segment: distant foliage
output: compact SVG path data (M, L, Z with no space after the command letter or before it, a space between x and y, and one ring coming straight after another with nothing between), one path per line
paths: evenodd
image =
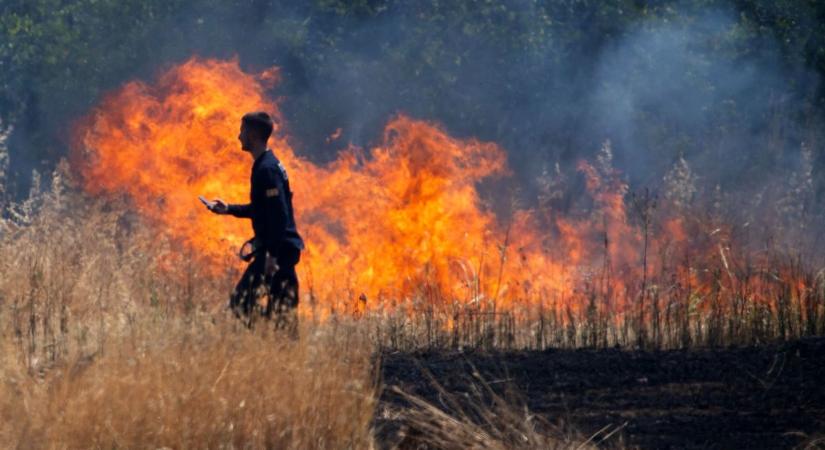
M399 111L444 124L452 132L498 142L508 150L515 171L534 181L543 166L571 165L606 139L613 139L617 165L636 182L655 185L681 155L696 170L718 167L709 158L731 162L722 169L704 174L710 184L742 184L787 161L780 154L807 141L815 169L825 161L820 135L825 99L825 2L782 0L706 0L642 2L628 0L493 1L316 0L308 2L273 0L226 2L215 0L5 0L0 8L0 118L16 125L10 144L13 169L25 175L36 165L50 166L66 154L73 121L99 101L102 95L130 79L147 77L194 54L224 58L238 55L245 66L257 68L279 65L284 79L275 95L283 96L289 134L307 151L324 160L351 142L362 146L377 137L389 117ZM638 35L655 40L662 27L702 38L701 42L685 40L677 78L659 70L670 47L632 44ZM663 105L613 96L616 85L652 91ZM777 71L769 84L753 79L754 93L728 76L747 78L764 66ZM626 67L603 67L602 56L627 45ZM613 112L594 111L586 97L602 91ZM599 115L632 123L633 129L613 123L602 123ZM815 197L821 198L825 187L820 180L813 187ZM718 64L735 69L733 74L720 75ZM344 129L340 139L327 139L338 128ZM608 69L609 84L598 76ZM678 97L667 91L668 87L681 90Z

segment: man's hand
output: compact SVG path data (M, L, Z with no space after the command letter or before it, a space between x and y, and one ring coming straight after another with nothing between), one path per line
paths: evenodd
M228 214L228 204L220 199L215 199L211 201L207 201L204 197L199 197L202 203L212 212L216 214Z

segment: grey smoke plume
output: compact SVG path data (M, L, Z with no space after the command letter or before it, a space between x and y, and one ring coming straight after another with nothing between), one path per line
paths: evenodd
M102 93L133 77L149 78L159 70L195 55L223 58L238 55L243 66L252 71L275 65L282 68L283 81L272 94L281 98L288 130L297 151L318 161L328 160L349 143L366 147L380 138L384 123L397 112L441 123L453 135L495 141L504 147L526 201L534 200L541 172L558 165L562 171L573 172L578 159L593 157L606 139L612 141L616 165L636 187L660 188L666 172L683 159L707 194L717 187L746 196L800 168L802 143L813 152L814 161L823 153L818 143L822 120L810 115L805 94L816 91L820 76L788 62L772 38L757 34L739 17L733 4L712 10L665 8L656 14L626 14L615 4L588 6L575 2L538 3L530 1L504 2L492 8L467 3L385 2L363 14L342 15L315 5L282 1L256 1L247 3L196 2L161 20L145 33L133 66L109 73L99 87ZM26 157L27 136L52 123L61 132L96 100L65 98L53 100L76 105L61 116L19 125L11 141L13 169L25 174L37 162ZM343 130L339 140L327 139L338 127ZM606 17L593 13L605 9Z
M791 97L777 49L763 49L757 58L733 59L734 49L727 47L726 34L746 32L730 17L721 13L707 13L701 20L685 25L649 24L609 47L601 56L593 86L592 108L597 129L612 139L616 145L619 163L640 180L649 182L659 177L674 158L682 154L700 170L708 182L734 188L765 181L746 178L760 176L759 165L772 171L779 167L789 169L798 161L798 148L809 131L793 120L804 114L803 103ZM648 124L652 122L660 125L652 130Z

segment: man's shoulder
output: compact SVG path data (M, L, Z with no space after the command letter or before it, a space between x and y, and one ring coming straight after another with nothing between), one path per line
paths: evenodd
M273 168L277 169L279 163L276 157L269 151L262 155L261 154L260 160L255 165L254 172L266 172L272 170Z
M279 160L268 151L267 154L263 155L260 162L256 167L252 177L259 179L274 179L283 177L282 167Z

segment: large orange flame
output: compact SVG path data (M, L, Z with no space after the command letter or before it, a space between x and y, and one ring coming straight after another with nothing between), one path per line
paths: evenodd
M239 117L247 111L265 109L279 117L277 106L263 96L262 80L241 71L235 61L228 62L192 60L162 75L155 86L133 81L105 98L100 106L82 124L79 131L80 141L75 163L79 166L86 190L93 194L126 192L141 213L162 226L164 231L211 258L220 258L231 247L242 242L250 230L247 224L204 213L197 203L197 195L220 196L240 202L248 197L249 158L238 150ZM288 159L292 158L290 149L278 141L275 148Z
M476 184L485 179L507 175L506 155L500 146L471 139L454 139L437 125L400 115L389 121L380 144L369 150L350 148L330 164L319 166L295 154L280 130L269 144L289 170L299 229L309 245L298 270L305 296L333 308L341 302L351 305L384 306L396 300L414 298L452 302L504 306L575 297L577 285L601 283L593 274L600 270L618 299L639 286L627 286L633 280L643 280L674 255L669 246L687 240L681 220L666 220L647 263L643 265L644 229L629 222L625 202L626 186L607 164L581 162L579 166L594 205L591 212L577 217L541 216L530 210L516 210L504 221L482 206ZM126 194L134 206L163 232L219 265L252 233L247 221L209 214L197 200L199 195L244 203L248 197L250 157L241 151L237 138L241 115L251 110L267 110L282 122L277 104L265 96L266 87L278 78L276 69L258 75L243 72L236 61L192 59L164 73L154 85L133 81L110 95L80 124L74 162L88 192L97 195ZM695 284L695 274L688 268L681 271L682 284Z

